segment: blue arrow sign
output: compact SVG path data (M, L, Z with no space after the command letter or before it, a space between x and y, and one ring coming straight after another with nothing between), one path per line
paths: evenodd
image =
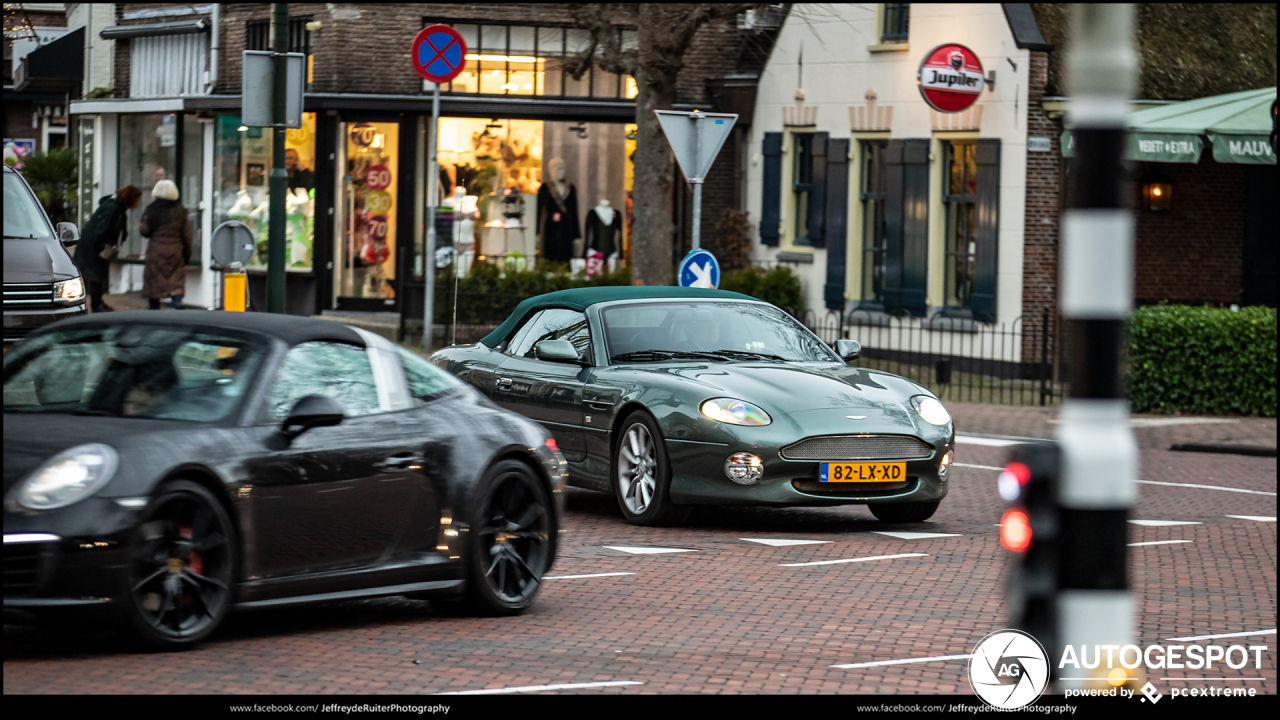
M678 271L678 282L681 287L702 288L714 289L718 287L720 276L720 270L718 262L712 253L704 249L698 249L687 254L680 264Z

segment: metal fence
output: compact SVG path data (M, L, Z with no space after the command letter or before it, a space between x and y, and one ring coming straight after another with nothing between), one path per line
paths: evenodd
M886 371L922 384L942 400L1018 405L1054 405L1060 403L1066 391L1059 355L1059 322L1046 307L1039 318L1019 317L1008 323L989 324L956 318L935 318L928 321L918 318L894 317L858 310L842 315L832 311L821 317L810 311L794 316L827 343L842 338L857 340L862 346L860 358L851 363L855 366Z

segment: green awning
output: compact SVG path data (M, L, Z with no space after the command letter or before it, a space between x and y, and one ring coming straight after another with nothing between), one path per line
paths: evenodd
M1275 87L1198 99L1140 110L1130 114L1128 122L1129 136L1126 156L1131 160L1149 162L1198 163L1203 145L1202 136L1207 136L1213 147L1214 160L1221 163L1256 164L1276 164L1276 158L1270 146L1269 135L1271 129L1270 106L1277 94ZM1073 153L1075 141L1069 128L1062 134L1062 155L1070 157Z

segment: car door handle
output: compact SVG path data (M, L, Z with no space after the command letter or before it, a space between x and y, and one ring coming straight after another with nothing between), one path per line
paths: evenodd
M604 411L611 409L612 403L608 402L587 400L586 403L591 409Z
M510 389L513 382L511 378L507 378L497 378L497 384L498 388L503 389Z
M380 462L375 464L375 467L382 472L389 472L411 468L422 464L422 456L412 453L401 453L389 457Z

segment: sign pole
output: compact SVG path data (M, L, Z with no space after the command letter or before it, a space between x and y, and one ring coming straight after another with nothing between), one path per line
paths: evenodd
M424 353L430 353L434 341L433 322L433 306L435 286L435 254L437 243L435 217L437 166L438 125L440 96L440 83L435 83L432 106L432 114L428 134L428 174L426 186L427 196L427 215L426 246L424 250L424 274L425 290L424 313L423 348Z
M703 183L702 179L699 179L690 181L693 186L692 238L691 249L695 251L700 249L700 231L702 192Z
M285 240L286 218L286 199L288 176L284 166L288 79L286 65L288 12L286 3L273 3L270 22L273 56L273 102L272 169L269 179L269 200L267 310L272 313L285 313L285 275L286 253Z

